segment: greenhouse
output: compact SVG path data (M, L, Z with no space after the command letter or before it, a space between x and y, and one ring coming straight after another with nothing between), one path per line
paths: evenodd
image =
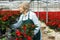
M0 0L0 40L59 40L60 38L60 0ZM30 22L31 21L34 23L32 24L31 22L29 23L29 18L30 20L31 18ZM35 30L36 27L37 30ZM27 18L28 20L26 20ZM32 28L33 27L35 28Z

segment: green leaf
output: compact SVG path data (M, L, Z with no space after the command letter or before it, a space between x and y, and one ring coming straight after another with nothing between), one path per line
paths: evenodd
M5 24L5 25L9 25L10 23L10 21L6 21Z
M2 24L2 21L0 21L0 24Z
M6 40L6 37L5 37L0 40Z
M12 32L11 35L15 37L16 33L15 35L15 32Z
M2 28L3 31L5 28Z
M2 20L2 24L5 24L4 20L3 22Z

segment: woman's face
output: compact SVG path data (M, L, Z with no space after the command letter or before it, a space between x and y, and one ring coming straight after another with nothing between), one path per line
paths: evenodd
M22 12L23 14L24 10L22 6L21 5L19 9L21 14Z

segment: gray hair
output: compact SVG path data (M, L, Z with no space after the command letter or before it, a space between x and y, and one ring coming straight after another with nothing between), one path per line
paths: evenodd
M30 3L26 2L22 2L24 3L20 4L19 8L21 5L25 10L29 10L30 6Z

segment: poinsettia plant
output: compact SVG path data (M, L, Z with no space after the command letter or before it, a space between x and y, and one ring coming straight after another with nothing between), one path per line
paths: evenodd
M6 30L6 28L9 28L11 24L13 24L15 21L18 16L19 18L20 13L0 13L0 30L1 34L0 35L1 35L5 34Z
M45 24L49 26L49 28L59 31L60 31L60 21L57 20L53 21L55 20L51 21Z
M17 29L15 30L17 31L15 31L11 29L12 30L11 35L11 37L14 37L15 40L32 40L32 39L34 35L34 31L37 26L33 24L32 24L28 23L30 24L25 24L20 27ZM1 35L0 35L1 37L4 33L5 35L5 33L8 27L9 29L10 27L10 25L15 23L16 21L16 17L17 19L20 15L20 13L11 13L7 12L9 13L0 13L0 29ZM12 39L14 38L10 38Z
M34 40L32 39L34 35L34 31L37 26L33 24L25 24L20 27L14 32L12 32L12 34L16 39L14 40Z

